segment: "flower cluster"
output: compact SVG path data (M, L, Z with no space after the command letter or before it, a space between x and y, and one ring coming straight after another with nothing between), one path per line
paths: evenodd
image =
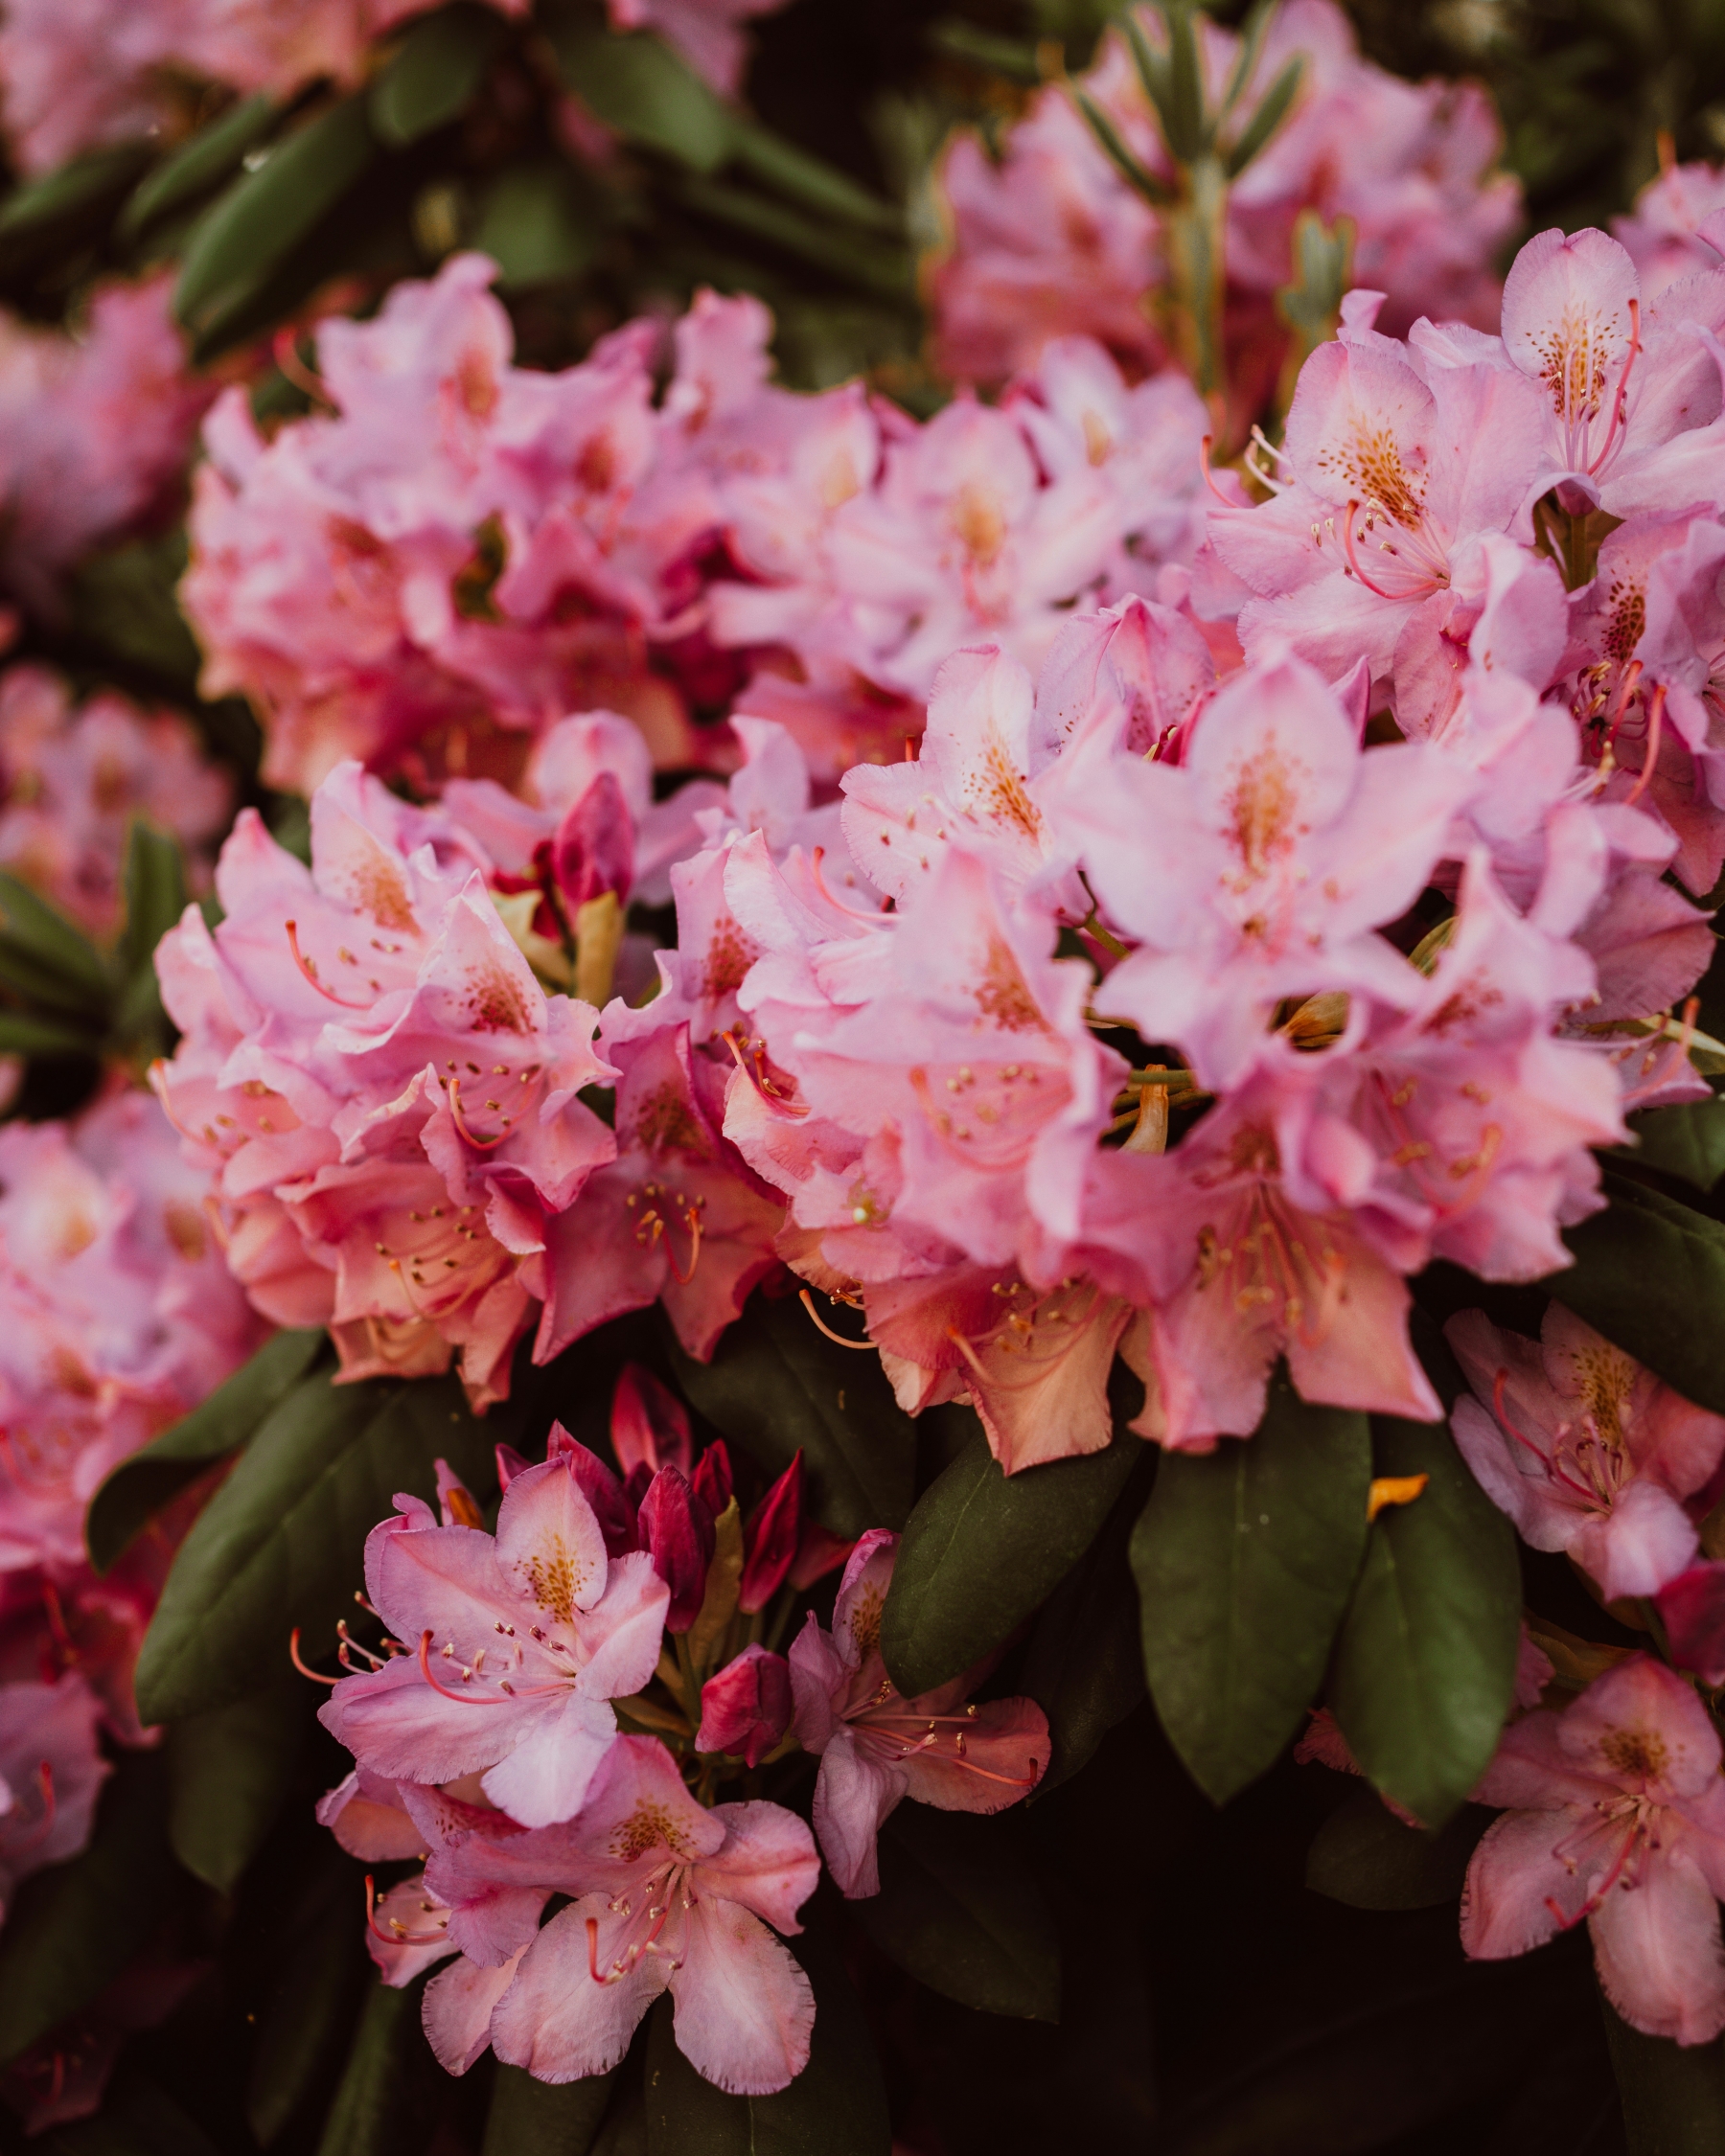
M334 408L261 439L238 390L211 414L192 526L194 557L183 598L206 650L205 692L245 691L264 717L269 781L307 792L344 756L433 789L448 774L518 778L534 734L569 711L605 706L635 721L662 768L725 757L728 738L696 722L736 707L791 728L823 782L915 734L936 666L958 645L986 634L1035 664L1074 602L1156 589L1196 548L1203 406L1178 376L1128 389L1107 355L1085 339L1063 340L999 410L964 399L921 426L856 385L803 399L767 382L770 318L757 301L702 294L674 331L675 367L661 400L653 393L660 332L644 321L613 333L584 363L551 376L511 364L511 332L483 257L461 256L428 285L397 286L375 323L326 323L317 335L322 386Z
M504 1492L492 1534L470 1493L440 1465L442 1520L413 1498L369 1537L367 1599L389 1632L372 1663L337 1681L321 1716L357 1763L319 1809L344 1848L374 1863L419 1859L371 1911L371 1950L387 1982L399 1985L455 1955L424 1992L425 2030L446 2069L464 2074L486 2050L553 2083L602 2074L616 2066L652 2001L670 1990L678 2045L705 2078L736 2094L783 2089L807 2064L816 2003L802 1968L782 1942L817 1881L821 1854L846 1894L877 1892L877 1827L905 1798L954 1811L994 1812L1028 1794L1048 1763L1046 1719L1029 1700L967 1701L979 1671L921 1698L902 1699L885 1671L877 1643L897 1538L867 1534L848 1553L828 1630L811 1611L787 1658L762 1640L781 1638L799 1592L839 1559L802 1521L800 1454L744 1521L723 1442L692 1459L686 1417L646 1374L626 1369L613 1405L612 1444L626 1481L556 1426L542 1464L498 1450ZM799 1748L818 1756L814 1826L758 1793L760 1769ZM738 1777L749 1791L742 1800L713 1801Z
M1275 382L1286 336L1272 301L1293 276L1293 228L1301 211L1352 221L1354 279L1387 292L1391 322L1403 329L1424 311L1484 325L1496 311L1492 255L1516 225L1520 198L1513 179L1488 176L1502 145L1484 94L1467 85L1407 83L1360 59L1347 20L1332 0L1291 0L1273 16L1250 80L1263 91L1293 57L1304 59L1304 79L1293 114L1230 192L1227 209L1228 339L1235 378L1250 377L1252 407ZM1116 172L1063 82L1043 88L992 158L975 138L956 139L941 172L954 238L932 284L942 364L960 379L994 382L1037 364L1049 339L1078 332L1097 339L1135 373L1160 364L1164 345L1147 300L1162 279L1160 218ZM1123 36L1110 30L1094 65L1078 83L1154 174L1169 174L1167 155ZM1213 90L1228 82L1240 57L1239 39L1200 17L1202 65ZM1136 12L1152 42L1166 34L1146 6Z

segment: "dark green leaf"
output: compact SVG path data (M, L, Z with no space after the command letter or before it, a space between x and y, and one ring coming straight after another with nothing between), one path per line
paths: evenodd
M1600 2001L1614 2072L1622 2106L1627 2156L1716 2156L1725 2145L1725 2038L1696 2047L1682 2047L1669 2040L1645 2035L1626 2024L1602 1997Z
M731 121L730 150L735 161L782 195L817 213L840 216L857 223L896 234L903 222L898 210L873 195L841 172L758 124L738 118Z
M74 631L127 668L142 668L188 697L194 696L201 658L177 602L174 587L187 561L183 532L135 541L83 559L70 580Z
M192 1412L114 1469L97 1492L86 1517L86 1543L97 1571L105 1571L153 1514L212 1463L246 1442L306 1375L326 1342L322 1330L286 1330L275 1335Z
M572 170L559 159L507 169L493 181L483 200L472 244L497 261L503 289L519 290L576 278L591 264L597 246L594 205L586 197Z
M1224 162L1228 179L1234 179L1262 151L1285 117L1300 87L1304 66L1303 57L1298 56L1288 61L1272 84Z
M175 1855L193 1874L224 1894L232 1891L264 1842L290 1790L290 1778L316 1702L316 1689L289 1668L285 1679L242 1700L174 1723L167 1739L171 1777L170 1837Z
M368 1987L356 2036L318 2143L317 2156L421 2156L429 2143L444 2077L423 2033L420 2011L425 1979L399 1989L377 1983Z
M1167 209L1176 198L1167 184L1141 165L1125 144L1111 119L1101 106L1083 90L1073 89L1074 100L1104 150L1128 184L1156 209Z
M434 1496L434 1459L443 1454L465 1479L483 1491L492 1472L488 1437L469 1411L453 1379L332 1385L327 1377L305 1381L269 1417L181 1545L140 1655L135 1678L140 1712L147 1721L169 1721L229 1704L252 1691L283 1665L292 1626L302 1628L307 1658L327 1654L361 1578L364 1537L389 1514L398 1489Z
M175 312L188 327L204 333L264 282L274 265L347 195L377 156L362 100L350 99L334 105L273 148L264 164L239 178L200 220L188 245L175 296Z
M1035 1621L1019 1687L1041 1705L1047 1719L1052 1751L1048 1768L1038 1787L1037 1800L1085 1766L1108 1732L1123 1720L1145 1695L1138 1599L1128 1554L1131 1535L1154 1476L1156 1452L1148 1446L1091 1548L1051 1595Z
M518 2067L499 2063L487 2119L482 2156L587 2156L605 2116L616 2076L608 2074L566 2084L543 2083Z
M313 1846L310 1867L288 1882L289 1890L277 1904L282 1935L271 1955L277 1971L275 1987L260 2020L246 2094L246 2119L259 2142L267 2147L319 2088L327 2090L345 2051L361 1992L377 1979L364 1950L359 1871L354 1862L326 1836Z
M1649 1366L1690 1400L1714 1412L1725 1412L1725 1328L1717 1320L1725 1302L1725 1227L1606 1166L1601 1180L1610 1206L1564 1232L1576 1264L1543 1283L1554 1297L1631 1356Z
M1196 1780L1221 1803L1267 1769L1296 1732L1322 1676L1366 1544L1371 1453L1368 1419L1355 1411L1306 1405L1278 1372L1262 1423L1250 1440L1224 1439L1208 1456L1167 1453L1159 1465L1157 1483L1131 1543L1141 1601L1146 1676L1162 1726Z
M68 251L83 235L98 232L152 158L150 145L133 142L89 151L57 170L13 191L0 205L0 274L12 275L48 257Z
M0 981L37 1002L58 1009L105 1014L113 993L112 977L93 944L68 919L10 874L0 870Z
M161 937L178 923L187 901L183 858L176 840L135 818L128 829L123 873L126 918L122 943L122 961L128 975L148 968L153 975L153 955Z
M102 1036L93 1028L80 1028L69 1023L37 1018L26 1013L0 1010L0 1054L47 1057L72 1055L92 1055L100 1052Z
M1361 1909L1387 1911L1417 1909L1458 1901L1473 1848L1492 1816L1485 1808L1467 1804L1436 1834L1410 1827L1394 1816L1371 1790L1361 1788L1346 1800L1322 1826L1307 1854L1306 1886L1329 1898Z
M689 179L680 190L683 201L698 212L742 229L870 292L902 303L912 298L911 264L908 254L861 236L845 233L781 203L711 179Z
M740 1321L727 1330L709 1364L698 1364L672 1343L669 1354L687 1400L729 1440L744 1449L772 1477L784 1471L798 1449L803 1449L809 1509L831 1531L853 1539L872 1527L899 1528L906 1522L913 1491L916 1428L898 1407L876 1354L853 1352L823 1338L794 1296L770 1300L757 1295Z
M275 108L269 97L260 94L238 103L195 134L142 180L126 202L116 228L122 240L133 240L156 218L188 206L228 175L275 123Z
M770 2097L729 2096L702 2078L676 2047L671 1998L661 1996L650 2019L645 2066L649 2156L889 2156L891 2138L885 2089L869 2032L837 1954L812 1932L789 1943L816 1989L816 2010L809 2065L787 2089Z
M485 79L502 29L495 12L460 1L422 19L409 29L402 46L375 81L370 96L370 122L380 141L399 147L409 145L457 117L467 107Z
M1027 1860L1016 1819L1010 1814L986 1819L936 1811L906 1801L887 1820L879 1840L881 1892L852 1904L852 1914L876 1945L929 1987L966 2006L996 2014L1049 2022L1060 2019L1060 1955L1053 1920Z
M1713 1189L1725 1170L1725 1097L1648 1111L1629 1119L1637 1143L1620 1150L1647 1166L1685 1181L1705 1192Z
M92 1842L77 1858L38 1872L19 1889L0 1935L0 2065L10 2061L98 1996L151 1935L174 1893L176 1876L166 1839L168 1770L160 1755L144 1751L123 1757L101 1799Z
M1387 1506L1369 1527L1366 1559L1338 1643L1331 1702L1353 1755L1368 1779L1433 1828L1453 1816L1489 1762L1513 1698L1520 1623L1521 1584L1514 1531L1462 1462L1446 1426L1373 1418L1374 1473L1390 1479L1428 1475L1427 1487L1411 1504Z
M662 152L696 171L710 173L723 162L732 146L731 114L713 91L670 47L649 34L612 35L575 18L548 26L564 83L606 124L629 140Z
M99 2115L61 2127L45 2143L39 2145L43 2156L219 2156L217 2146L182 2107L154 2082L124 2066L103 2097Z

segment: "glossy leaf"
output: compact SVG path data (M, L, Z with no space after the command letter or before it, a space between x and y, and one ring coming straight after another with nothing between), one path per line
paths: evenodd
M519 290L576 278L592 264L597 248L595 211L566 163L552 159L506 170L494 179L483 201L472 244L497 261L502 289Z
M1018 1822L1009 1813L994 1819L944 1813L906 1801L887 1820L880 1836L881 1892L850 1905L857 1921L877 1946L922 1983L963 2005L991 2013L1047 2022L1060 2019L1060 1956L1053 1919L1029 1864Z
M770 1478L785 1472L798 1448L804 1450L807 1510L832 1532L853 1538L872 1527L899 1528L908 1515L913 1489L916 1434L912 1421L899 1409L875 1353L857 1354L823 1338L794 1296L770 1300L757 1295L742 1319L724 1335L710 1364L701 1365L670 1344L672 1365L686 1398L727 1440L746 1449Z
M189 1871L220 1892L231 1892L263 1844L289 1793L292 1773L320 1694L290 1667L282 1680L231 1705L188 1717L172 1725L167 1740L171 1781L169 1829L173 1851Z
M106 1571L154 1513L214 1462L248 1441L267 1417L304 1378L326 1345L322 1330L286 1330L276 1334L194 1411L114 1469L98 1490L85 1519L86 1545L98 1572Z
M372 85L369 107L371 124L380 141L403 148L460 116L483 83L502 28L494 11L458 1L411 25L401 46Z
M816 2010L809 2065L784 2091L766 2097L732 2097L701 2077L675 2045L671 1997L661 1996L650 2018L645 2061L648 2156L890 2156L891 2135L885 2090L870 2033L838 1955L812 1931L787 1942L815 1986Z
M491 1479L490 1434L469 1414L454 1380L334 1386L326 1376L301 1384L266 1420L181 1545L140 1655L135 1678L140 1712L147 1721L168 1721L223 1706L251 1692L283 1666L290 1627L301 1627L308 1658L326 1655L361 1582L364 1536L390 1512L398 1489L435 1496L434 1459L441 1455L478 1491Z
M28 1013L0 1009L0 1054L40 1057L97 1054L101 1046L101 1035L92 1027L80 1027L68 1022L39 1018Z
M1394 1816L1369 1788L1361 1787L1343 1801L1319 1829L1307 1856L1306 1886L1329 1898L1356 1908L1380 1911L1412 1910L1458 1902L1470 1857L1492 1814L1482 1806L1465 1805L1436 1834L1409 1826Z
M888 232L898 232L902 222L900 212L858 185L847 174L775 133L752 122L734 117L730 126L730 152L736 162L781 195L813 211Z
M1364 1565L1339 1640L1330 1700L1358 1764L1374 1784L1433 1828L1449 1821L1488 1764L1513 1699L1520 1622L1521 1582L1514 1531L1462 1462L1447 1428L1379 1416L1373 1420L1374 1475L1386 1478L1428 1476L1426 1488L1410 1504L1387 1506L1370 1525Z
M1622 1149L1625 1155L1646 1166L1680 1179L1704 1191L1711 1191L1725 1172L1725 1097L1651 1110L1629 1119L1636 1143Z
M564 82L598 118L628 140L661 152L702 173L714 172L730 150L731 117L722 101L672 48L651 34L612 35L582 20L566 20L547 27Z
M117 223L117 232L123 240L133 240L157 218L190 205L227 176L275 124L276 108L268 96L260 94L235 103L187 140L178 149L146 175L130 195Z
M150 145L134 142L90 150L56 170L12 191L0 204L0 275L11 276L50 256L71 249L83 235L98 231L152 159Z
M922 1496L906 1525L882 1621L881 1647L888 1671L907 1698L923 1693L959 1675L1000 1645L1045 1600L1092 1544L1127 1479L1143 1456L1143 1440L1119 1429L1102 1452L1027 1468L1007 1479L992 1456L980 1425L964 1452Z
M1633 2030L1600 1998L1614 2074L1622 2101L1626 2156L1715 2156L1725 2145L1725 2038L1690 2048Z
M335 104L274 147L265 162L235 182L201 219L187 247L174 302L179 320L195 331L206 332L265 280L271 269L332 211L372 164L378 149L361 101L350 99Z
M587 2156L600 2130L614 2084L615 2075L598 2076L564 2085L539 2081L519 2067L498 2064L487 2119L482 2156Z
M1714 1412L1725 1412L1725 1330L1716 1319L1725 1303L1725 1226L1606 1166L1601 1180L1610 1206L1564 1232L1576 1263L1542 1283L1553 1296L1627 1353L1650 1367L1691 1401Z
M0 984L58 1010L104 1016L115 987L107 968L90 940L63 915L12 876L0 870Z
M444 2077L420 2027L424 1977L398 1990L376 1981L368 1986L355 2037L317 2145L317 2156L424 2156L443 2093Z
M245 2096L245 2118L258 2141L267 2148L320 2089L327 2090L350 2042L356 2011L364 1988L377 1980L364 1949L358 1867L327 1836L311 1845L311 1862L289 1880L280 1907L279 1936L272 1940L273 1987L259 2020Z
M145 1751L123 1757L102 1795L91 1843L79 1856L27 1879L12 1901L0 1936L0 2067L10 2061L100 1994L152 1934L174 1895L176 1877L167 1844L168 1771L161 1755Z
M1168 1736L1197 1781L1221 1803L1266 1770L1297 1732L1321 1681L1364 1551L1372 1455L1367 1417L1354 1411L1305 1404L1278 1373L1261 1425L1250 1440L1224 1439L1210 1456L1166 1454L1130 1548L1141 1601L1145 1670L1152 1697Z

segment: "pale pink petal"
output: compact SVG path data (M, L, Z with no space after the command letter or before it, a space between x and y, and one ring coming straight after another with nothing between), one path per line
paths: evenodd
M675 2031L678 2047L704 2078L734 2094L769 2094L788 2086L807 2063L816 2010L813 1989L790 1952L756 1916L737 1902L702 1895L689 1915L685 1957L669 1981L676 2006Z
M485 1968L463 1958L429 1983L422 1999L422 2022L429 2046L446 2072L455 2076L465 2075L490 2045L493 2011L514 1980L519 1960L518 1955L498 1968Z
M1471 1958L1497 1960L1520 1955L1551 1938L1564 1923L1579 1916L1594 1879L1604 1869L1609 1859L1574 1869L1554 1853L1555 1843L1584 1828L1585 1819L1569 1810L1506 1812L1486 1830L1470 1862L1460 1906L1460 1937L1464 1950Z
M800 1819L776 1804L758 1800L717 1805L711 1815L727 1829L724 1846L702 1862L696 1877L700 1892L720 1893L749 1908L784 1934L800 1931L795 1915L818 1883L819 1862L809 1828Z
M489 1799L526 1827L540 1827L567 1820L579 1809L615 1734L615 1717L608 1703L586 1698L570 1687L559 1711L540 1722L509 1755L487 1772L482 1784Z
M962 1755L933 1746L922 1751L912 1747L900 1764L911 1800L947 1810L990 1814L1025 1798L1046 1769L1051 1752L1046 1714L1033 1700L1008 1698L978 1705L961 1729ZM926 1702L903 1702L902 1710L907 1717L934 1709Z
M1725 2027L1725 1942L1721 1941L1719 1905L1698 1869L1681 1853L1649 1849L1631 1884L1628 1876L1606 1894L1591 1924L1600 1985L1623 2018L1644 2032L1691 2045L1712 2041Z
M652 1678L661 1648L664 1617L670 1592L646 1551L633 1551L610 1562L605 1594L578 1626L582 1661L581 1688L587 1695L600 1698L627 1697L642 1689Z
M664 1957L645 1953L622 1977L595 1982L589 1963L588 1920L596 1924L595 1964L608 1973L629 1937L638 1934L639 1922L610 1911L608 1893L587 1894L564 1910L540 1931L491 2018L491 2038L497 2057L549 2082L566 2082L608 2072L621 2060L642 2017L669 1981L670 1964Z
M603 1532L564 1458L547 1460L514 1479L504 1496L497 1520L496 1556L499 1571L557 1623L570 1624L577 1610L588 1610L606 1590L607 1561Z
M879 1826L908 1793L908 1781L902 1768L886 1764L862 1747L847 1726L837 1728L821 1758L813 1803L814 1824L826 1864L841 1892L851 1899L878 1893L880 1886L876 1842Z
M1579 1540L1573 1550L1577 1562L1593 1574L1607 1600L1652 1595L1691 1562L1699 1546L1696 1528L1675 1498L1644 1475L1627 1484L1584 1548Z

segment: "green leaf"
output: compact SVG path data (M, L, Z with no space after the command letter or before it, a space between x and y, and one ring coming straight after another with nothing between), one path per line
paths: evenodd
M483 1491L492 1473L490 1446L452 1379L335 1385L321 1377L306 1381L268 1417L180 1547L139 1657L135 1681L140 1712L147 1722L170 1721L228 1704L257 1689L284 1664L291 1627L302 1629L308 1658L328 1653L361 1578L364 1537L392 1511L392 1493L405 1489L434 1497L434 1458L443 1454L470 1483Z
M1225 160L1225 172L1230 181L1237 177L1264 149L1286 116L1302 80L1304 59L1298 55L1287 62L1260 102L1253 117Z
M1725 1097L1644 1112L1628 1119L1638 1144L1617 1150L1651 1168L1686 1181L1703 1191L1711 1191L1725 1172Z
M228 1706L187 1717L171 1728L168 1742L171 1784L169 1828L173 1851L188 1870L219 1892L230 1893L264 1843L291 1789L290 1778L317 1701L306 1681L290 1669L284 1680Z
M1196 38L1190 9L1183 5L1169 8L1166 18L1169 31L1167 136L1169 150L1182 164L1192 164L1208 146L1204 100Z
M498 262L500 286L507 290L519 290L576 278L591 264L597 251L596 212L572 170L560 159L505 169L492 183L483 200L472 244Z
M930 1988L973 2008L1006 2016L1055 2023L1060 2013L1060 1954L1053 1920L1026 1857L1018 1823L1010 1814L985 1819L937 1811L906 1801L886 1820L879 1840L881 1892L850 1905L853 1915L878 1947Z
M122 961L128 974L148 969L153 977L153 956L160 938L178 923L187 902L184 863L178 841L135 817L128 828L123 872L126 916L121 948Z
M1625 1352L1644 1363L1692 1402L1716 1413L1725 1412L1725 1329L1717 1320L1725 1302L1725 1227L1606 1166L1601 1181L1610 1206L1564 1232L1576 1263L1541 1283L1554 1297Z
M398 1989L377 1983L368 1987L357 2030L317 2145L317 2156L422 2156L429 2142L445 2078L423 2034L420 2012L425 1978Z
M1138 1598L1128 1554L1131 1535L1154 1478L1157 1455L1148 1445L1091 1548L1046 1602L1031 1636L1018 1688L1041 1705L1047 1719L1052 1751L1048 1768L1038 1786L1035 1801L1085 1766L1104 1738L1145 1696Z
M979 1425L965 1450L920 1498L906 1525L883 1616L881 1644L887 1669L904 1696L914 1697L954 1679L1000 1645L1047 1596L1092 1544L1131 1473L1143 1456L1143 1440L1116 1427L1112 1444L1098 1453L1026 1468L1009 1478L1001 1474Z
M258 2141L266 2147L278 2138L317 2089L327 2089L343 2054L361 1992L376 1976L364 1950L359 1873L355 1864L327 1835L312 1844L310 1865L291 1878L279 1901L282 1938L273 1944L272 1960L277 1970L275 1987L262 2015L246 2090L245 2118Z
M895 234L903 228L900 211L865 190L841 172L758 124L734 117L730 123L730 151L734 160L778 193L816 212Z
M744 1448L770 1477L785 1471L798 1448L803 1449L808 1506L829 1530L852 1539L873 1527L899 1528L907 1521L913 1492L916 1434L912 1421L899 1409L874 1351L857 1353L823 1338L795 1296L770 1300L757 1295L738 1322L727 1329L709 1364L699 1364L680 1350L667 1327L665 1335L676 1377L689 1402L728 1440Z
M176 531L85 557L71 577L72 625L77 635L99 646L104 656L153 675L189 700L195 696L200 661L197 646L176 603L175 585L187 562L184 534Z
M0 870L0 981L34 1001L56 1008L105 1017L115 986L105 964L90 940L68 919L11 874Z
M1602 1996L1600 2001L1614 2074L1622 2101L1627 2156L1716 2156L1725 2144L1725 2038L1690 2048L1642 2033L1623 2021Z
M97 1031L63 1022L37 1018L27 1013L0 1010L0 1054L46 1057L99 1054L103 1039Z
M174 301L177 317L194 332L207 333L255 290L295 244L310 234L360 179L377 155L377 144L368 125L363 101L350 98L334 105L276 145L260 168L244 174L218 199L197 225L187 247Z
M144 1751L124 1756L102 1796L92 1840L80 1856L43 1870L25 1882L11 1905L0 1939L0 2066L9 2062L99 1995L148 1939L168 1909L177 1883L166 1838L168 1775L161 1755Z
M44 258L68 251L84 233L97 233L152 158L151 147L134 142L89 151L50 173L12 191L0 205L0 275L15 275Z
M86 1515L85 1533L92 1563L100 1573L107 1570L153 1514L212 1463L246 1442L306 1375L327 1342L322 1330L286 1330L276 1334L193 1411L116 1467L99 1488Z
M1521 1582L1514 1531L1463 1463L1446 1426L1373 1417L1374 1473L1387 1479L1428 1475L1427 1487L1411 1503L1386 1506L1369 1527L1366 1558L1339 1640L1331 1696L1336 1717L1360 1767L1373 1784L1435 1829L1451 1818L1488 1764L1513 1699L1520 1624Z
M729 2096L700 2076L675 2045L671 1997L660 1997L650 2019L645 2062L648 2156L889 2156L891 2137L885 2088L867 2027L837 1954L816 1935L808 1932L788 1944L816 1989L816 2010L809 2066L783 2091L769 2097Z
M220 2156L216 2145L175 2100L151 2080L123 2064L112 2084L103 2093L99 2114L58 2128L47 2142L39 2145L43 2156Z
M1410 1827L1394 1816L1371 1790L1361 1788L1347 1798L1320 1828L1308 1853L1305 1877L1307 1888L1350 1907L1376 1911L1414 1910L1458 1901L1473 1848L1493 1815L1483 1806L1465 1805L1436 1834Z
M1251 1439L1224 1439L1210 1456L1166 1454L1130 1548L1141 1601L1146 1676L1162 1726L1197 1782L1220 1804L1266 1770L1295 1734L1322 1676L1365 1547L1371 1454L1368 1418L1357 1412L1304 1404L1279 1371L1272 1384L1265 1417Z
M1071 91L1075 102L1107 155L1129 185L1155 209L1168 209L1176 199L1172 189L1141 164L1128 148L1109 116L1099 104L1083 90Z
M118 238L132 241L156 218L188 206L228 175L275 124L276 108L267 95L259 94L236 103L196 133L140 182L127 201L116 224Z
M704 174L716 170L732 149L732 117L724 103L670 47L649 34L613 35L577 19L564 19L546 30L565 84L605 123L630 141L659 151Z
M908 253L855 235L840 232L781 203L708 178L689 179L679 191L683 201L699 213L736 226L884 298L908 304L913 296L911 261Z
M603 2122L615 2077L605 2074L564 2085L540 2082L520 2068L499 2063L487 2118L482 2156L587 2156Z
M372 87L369 109L371 125L381 142L405 148L463 113L484 81L502 31L494 11L458 1L415 23Z

